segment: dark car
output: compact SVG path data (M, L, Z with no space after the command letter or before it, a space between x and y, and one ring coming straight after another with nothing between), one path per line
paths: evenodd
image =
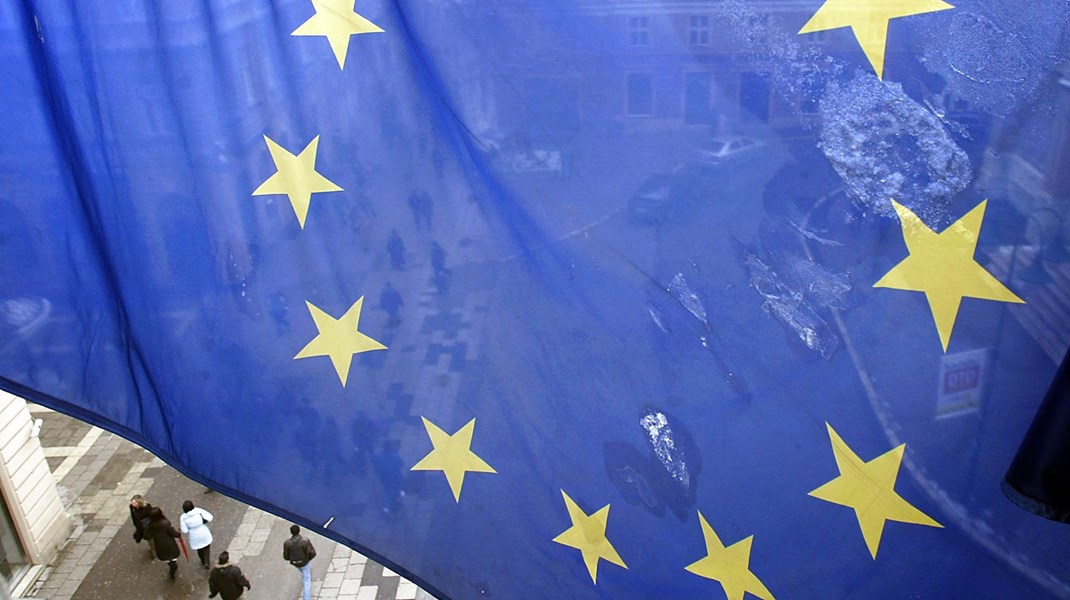
M709 180L682 165L672 173L651 175L640 184L628 202L628 217L635 222L660 223L671 221L695 202L709 195Z

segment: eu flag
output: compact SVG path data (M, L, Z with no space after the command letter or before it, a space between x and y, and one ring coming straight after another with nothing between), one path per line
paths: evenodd
M999 487L1070 341L1070 6L1063 0L652 0L201 0L16 0L0 4L0 387L132 439L198 481L362 551L443 598L1070 598L1065 526L1018 510Z

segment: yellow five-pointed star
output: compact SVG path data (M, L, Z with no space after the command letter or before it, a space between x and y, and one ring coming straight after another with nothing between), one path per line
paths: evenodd
M369 20L354 11L355 0L311 0L316 13L293 31L292 36L323 36L327 38L340 68L344 69L350 36L358 34L383 32L383 30Z
M318 335L305 346L293 359L298 359L319 356L329 356L343 386L346 384L353 355L374 350L385 350L386 346L357 330L364 298L360 297L341 318L335 319L311 303L306 301L307 306L318 330Z
M703 515L699 512L700 523L707 551L707 556L686 567L686 570L695 574L721 583L728 600L743 600L746 592L764 600L774 600L773 596L761 581L749 569L749 560L753 539L753 535L727 547L723 543Z
M475 424L474 418L451 436L422 416L423 423L434 448L410 470L442 470L458 503L466 472L497 473L492 467L470 450Z
M893 205L899 217L909 255L877 282L874 286L921 292L925 293L936 324L943 348L946 353L962 298L969 297L1013 303L1024 302L973 259L987 201L983 201L966 215L938 234L922 222L912 211L892 200Z
M282 194L288 196L301 228L304 227L312 193L323 192L342 191L342 188L329 180L315 170L315 165L319 136L314 138L299 155L295 156L265 135L264 137L277 171L252 192L252 196Z
M868 462L864 462L846 444L827 422L826 423L839 473L838 477L814 490L808 495L833 503L853 508L871 556L875 559L885 524L888 520L941 528L942 526L909 503L896 493L894 488L905 448L903 444Z
M627 569L626 565L605 535L610 507L609 503L589 517L562 489L562 494L571 521L573 525L553 539L554 542L580 550L585 564L593 582L597 584L597 572L599 560L602 559Z
M866 56L876 72L878 78L882 78L886 51L888 24L891 19L955 8L942 0L827 0L798 32L802 34L846 27L850 27Z

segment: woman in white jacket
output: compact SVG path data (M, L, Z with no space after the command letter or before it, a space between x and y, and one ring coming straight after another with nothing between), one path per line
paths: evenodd
M180 518L180 531L187 536L189 547L196 550L203 567L207 570L210 566L210 545L213 539L207 524L213 520L212 514L203 509L194 507L193 501L186 500L182 507L184 512Z

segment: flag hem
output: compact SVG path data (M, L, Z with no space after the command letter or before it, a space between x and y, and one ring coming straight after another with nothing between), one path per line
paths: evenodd
M82 408L29 388L0 376L0 389L30 401L105 430L141 447L160 459L189 479L234 499L292 522L360 553L407 579L438 600L453 600L421 577L377 553L341 535L307 519L238 491L196 474L171 455L159 449L133 430L103 418Z

